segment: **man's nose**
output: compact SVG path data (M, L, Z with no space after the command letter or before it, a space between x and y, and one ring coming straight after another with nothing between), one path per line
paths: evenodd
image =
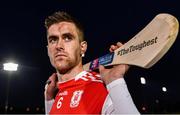
M64 43L62 39L60 38L57 43L56 45L56 49L64 49Z

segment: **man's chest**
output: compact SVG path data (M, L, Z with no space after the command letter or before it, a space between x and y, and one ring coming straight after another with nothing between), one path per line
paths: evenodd
M91 82L93 83L85 84L78 84L64 88L59 90L58 94L56 96L55 101L52 108L51 112L56 113L85 113L100 113L102 108L102 106L106 97L107 93L106 89L103 85L102 83L97 83Z

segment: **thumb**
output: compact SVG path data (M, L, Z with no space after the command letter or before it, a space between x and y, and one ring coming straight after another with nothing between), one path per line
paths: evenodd
M57 79L57 75L58 74L54 73L49 77L48 81L49 79L50 83L48 84L55 86L56 84Z

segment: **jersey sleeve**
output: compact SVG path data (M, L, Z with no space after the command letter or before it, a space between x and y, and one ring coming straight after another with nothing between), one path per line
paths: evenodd
M125 81L124 78L120 78L107 85L107 88L109 92L109 96L107 97L103 107L102 113L105 114L140 114L135 105L129 92Z
M48 85L47 83L45 86L44 98L45 100L44 99L45 109L45 114L48 115L51 109L54 102L54 99L50 100L47 101L46 98L46 93Z
M47 101L45 99L45 114L49 114L50 111L54 102L54 99Z

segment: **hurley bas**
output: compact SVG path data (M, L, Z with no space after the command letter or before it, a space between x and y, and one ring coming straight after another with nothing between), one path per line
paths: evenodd
M142 43L135 45L131 45L129 48L125 49L125 48L120 50L119 52L118 50L118 54L116 54L121 56L129 53L137 50L141 50L146 47L150 46L156 43L157 43L157 41L158 37L156 37L152 39L147 41L143 41Z

